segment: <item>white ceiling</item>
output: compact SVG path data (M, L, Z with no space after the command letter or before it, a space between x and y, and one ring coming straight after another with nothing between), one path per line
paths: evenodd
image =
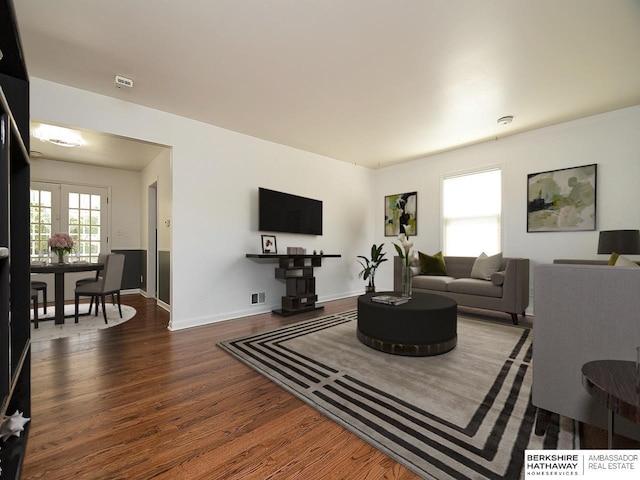
M98 132L56 124L51 122L42 122L32 119L30 123L31 140L30 145L32 163L40 158L127 170L134 171L141 171L167 147L160 145ZM71 148L60 146L38 139L34 135L42 125L52 125L71 130L79 135L84 143L81 147Z
M388 165L467 145L640 103L640 2L636 0L186 0L87 1L73 0L21 0L14 2L30 75L184 116L257 137L372 168ZM135 86L132 90L114 88L115 74L132 78ZM516 116L512 124L499 127L496 120L503 115Z

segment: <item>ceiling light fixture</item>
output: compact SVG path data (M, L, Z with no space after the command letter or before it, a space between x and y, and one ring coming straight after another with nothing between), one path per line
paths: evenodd
M78 147L83 145L86 143L79 132L69 129L52 125L43 124L33 131L33 136L43 142L48 142L61 147L70 148Z
M500 125L505 125L509 124L513 121L514 117L512 116L503 116L497 120L497 124Z
M78 143L69 142L65 140L61 139L50 138L45 141L47 141L55 145L67 148L72 148L80 146L80 144Z

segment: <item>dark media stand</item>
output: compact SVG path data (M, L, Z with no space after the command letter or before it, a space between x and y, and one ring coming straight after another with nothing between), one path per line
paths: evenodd
M275 278L284 280L286 284L286 296L282 296L282 308L273 310L273 313L283 316L288 316L312 310L324 309L322 305L316 305L317 297L315 290L315 279L312 268L321 266L322 258L340 258L341 254L324 254L320 255L306 254L246 254L246 258L259 259L271 259L278 260L278 265L275 270Z

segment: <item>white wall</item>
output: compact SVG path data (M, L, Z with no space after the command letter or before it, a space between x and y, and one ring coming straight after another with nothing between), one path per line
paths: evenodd
M426 253L434 253L441 249L441 180L443 175L501 164L503 171L503 251L505 256L520 256L530 258L532 272L536 263L549 263L558 258L591 259L607 259L604 255L597 256L598 231L578 232L526 233L527 174L597 163L597 230L624 229L638 229L640 225L640 128L640 106L636 106L452 151L376 171L375 204L376 227L375 242L387 241L387 251L392 252L391 238L382 236L383 199L385 195L414 191L418 191L418 234L415 241L417 248ZM388 262L381 267L376 279L379 286L392 287L392 267ZM471 197L468 201L482 201Z
M146 227L148 215L148 188L155 183L158 191L157 196L158 210L157 214L158 218L158 248L162 250L171 250L170 228L165 227L164 221L172 219L172 193L171 170L171 148L166 148L160 155L151 162L141 173L140 194L142 208L140 222L142 226L141 243L139 248L146 249L148 245L148 232Z
M157 278L167 272L159 272L157 251L171 252L172 192L171 158L172 148L165 148L141 173L140 193L142 206L142 214L140 221L142 227L141 249L147 253L146 272L146 294L151 298L158 298L156 290ZM150 237L149 233L150 227L154 223L157 230L157 237L150 240L156 241L155 245L150 245L149 241ZM155 205L149 210L149 197L152 186L155 193ZM170 307L163 302L159 304L170 311Z
M278 249L285 252L287 246L299 246L342 254L342 259L326 259L321 268L316 269L317 291L320 301L343 297L363 292L363 282L357 278L358 266L354 257L369 250L374 226L374 171L240 134L178 116L35 78L31 78L31 117L172 146L172 191L173 197L171 234L172 268L171 329L183 328L265 311L278 306L285 286L274 278L274 264L247 260L244 254L261 251L260 233L257 228L257 188L261 186L317 199L324 201L324 234L319 237L277 234ZM257 291L266 291L267 304L257 307L250 305L250 294Z
M257 229L257 190L259 186L324 200L324 235L320 237L276 234L280 252L292 245L342 254L342 259L328 260L316 271L319 301L359 294L364 284L357 277L356 255L369 253L371 242L385 242L389 258L394 255L390 237L383 237L383 196L417 190L419 230L415 245L421 250L432 253L440 249L440 184L442 175L494 165L503 166L503 251L506 256L522 256L532 259L532 272L536 262L550 262L555 258L596 258L598 232L526 233L526 180L529 173L598 163L597 230L640 227L640 189L636 188L640 172L640 105L465 148L374 171L215 127L174 115L34 78L31 82L31 113L32 117L172 146L172 319L171 328L181 328L266 311L279 305L284 286L273 278L273 264L245 259L245 253L260 251L260 233ZM378 289L392 288L392 262L383 263L375 278ZM249 305L251 292L266 291L268 304L257 308Z

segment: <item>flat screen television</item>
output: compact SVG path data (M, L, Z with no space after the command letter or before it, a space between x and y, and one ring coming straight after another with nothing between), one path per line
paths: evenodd
M312 199L276 191L260 187L259 192L259 231L266 231L322 235L322 201Z

